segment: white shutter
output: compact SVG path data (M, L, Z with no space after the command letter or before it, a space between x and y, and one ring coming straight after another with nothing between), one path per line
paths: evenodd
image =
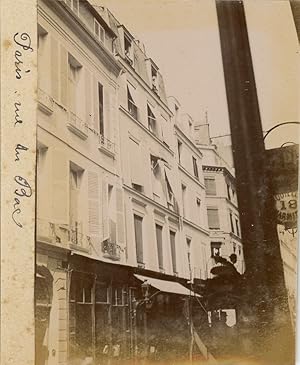
M65 155L63 151L58 150L54 150L53 153L52 166L53 190L52 199L52 203L53 223L69 224L69 189L69 167L68 162Z
M91 74L86 68L85 70L85 122L90 126L92 126L92 116L93 112L92 109L92 89Z
M66 49L62 46L61 45L60 54L60 98L61 102L64 106L68 107L68 66L69 68L68 61L68 53Z
M125 242L124 215L123 196L123 190L120 188L116 188L116 203L117 223L117 240L118 244L124 244Z
M133 184L144 186L144 173L145 167L143 166L142 159L142 152L139 144L130 138L129 139L129 151L130 155L129 155L131 170L131 180Z
M51 92L52 96L55 100L59 100L59 79L58 75L59 71L59 49L57 40L55 38L51 37L51 58L50 62L51 72L50 71L51 77Z
M96 241L96 243L100 242L100 200L99 183L99 179L97 173L93 172L88 172L88 212L89 230L89 234L93 240L91 241Z
M108 198L108 186L107 182L103 176L102 185L102 239L103 241L109 238L109 233L110 235L109 228L109 217Z

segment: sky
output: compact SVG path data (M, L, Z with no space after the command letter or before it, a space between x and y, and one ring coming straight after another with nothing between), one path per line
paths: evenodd
M108 7L118 19L134 36L145 44L147 55L152 58L159 67L164 77L167 95L175 96L180 102L185 112L189 113L195 121L205 122L205 113L207 112L211 135L216 136L225 135L230 133L217 18L214 0L95 0L100 4ZM244 0L245 10L262 122L264 131L280 122L298 120L299 104L298 84L299 80L299 46L289 2L285 0ZM279 128L268 137L269 147L277 147L284 142L298 140L298 126L287 126Z

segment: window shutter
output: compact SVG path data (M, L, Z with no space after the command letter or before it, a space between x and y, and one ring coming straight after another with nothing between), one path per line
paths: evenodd
M93 78L93 127L95 131L99 131L99 104L98 87L98 82L94 76Z
M142 222L143 218L136 215L134 215L134 226L135 234L136 252L137 262L143 264L143 245L142 226Z
M86 123L90 126L92 126L92 93L91 78L91 74L86 68L85 71L85 113Z
M116 201L117 221L117 240L119 244L125 243L125 239L124 222L124 216L123 197L123 192L121 188L117 188L116 191Z
M208 224L209 228L214 229L219 229L220 227L219 218L218 209L216 208L209 208L207 209L208 219Z
M88 206L89 228L89 234L93 240L94 239L98 243L100 240L100 204L99 183L99 179L97 173L89 171L88 174Z
M216 183L215 178L205 178L204 181L205 179L205 183L206 193L208 195L216 195Z
M131 180L133 184L135 184L143 186L144 184L144 167L142 163L142 154L141 149L139 144L134 141L130 138L129 139L129 156L131 168Z
M59 80L58 76L59 68L59 52L58 43L56 39L52 37L51 38L51 88L52 96L55 100L59 100Z
M68 107L68 66L69 68L68 61L68 53L66 49L62 46L61 45L60 54L60 88L61 102L64 106Z
M108 199L108 185L105 179L106 178L103 178L102 183L102 239L103 241L110 238L109 235L110 234L109 229L109 218Z
M58 150L54 150L52 158L53 158L52 168L53 176L53 185L52 208L54 223L65 224L69 224L68 205L68 189L69 181L68 176L69 170L66 157L63 152Z

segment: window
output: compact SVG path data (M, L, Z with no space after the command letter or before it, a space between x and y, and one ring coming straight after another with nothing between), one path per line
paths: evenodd
M98 84L98 93L99 111L99 131L102 136L104 136L104 100L103 91L103 87L99 82Z
M143 245L142 226L143 218L139 216L134 214L134 227L135 235L136 251L137 263L142 264L143 264Z
M181 161L182 145L182 141L181 143L178 139L177 143L178 159L178 160L181 165Z
M182 200L183 216L187 215L186 214L186 186L182 184L181 186L182 190Z
M204 180L205 184L206 192L207 195L216 195L216 182L214 177L206 177Z
M235 219L236 227L236 232L237 236L240 236L239 222L237 218Z
M163 227L160 225L156 224L155 226L156 230L156 237L157 245L158 259L159 269L162 270L164 269L163 260L163 248L162 237Z
M79 206L80 202L80 181L83 170L78 167L78 166L71 162L70 165L70 169L69 174L70 178L69 183L69 207L70 231L69 229L70 235L70 239L71 243L81 245L82 243L82 224L80 221L80 216L79 212L80 212Z
M187 253L188 263L189 271L191 276L191 240L190 238L186 238Z
M151 132L157 136L157 125L156 118L149 105L147 105L147 109L148 123L148 128Z
M231 232L234 233L235 233L234 229L233 218L231 211L230 213L230 218Z
M78 16L79 14L79 0L65 0L65 2Z
M68 72L69 96L70 108L72 112L76 113L80 108L79 98L81 97L81 92L80 94L79 89L81 74L82 65L75 59L75 57L70 54L68 54L68 65L69 67Z
M104 43L105 37L105 33L104 29L95 18L94 21L94 33L97 39L99 39L101 43Z
M124 45L125 59L126 61L129 65L133 66L133 52L132 41L129 36L125 35L124 38Z
M208 225L210 229L220 229L219 217L218 208L209 208L207 209L208 221Z
M229 200L231 200L230 187L230 186L227 182L226 186L227 184L227 195Z
M136 105L132 96L132 92L131 94L130 89L127 85L127 93L128 109L129 113L137 120L138 120L138 109Z
M199 175L198 170L197 161L195 157L192 157L193 164L194 176L198 179L199 179Z
M152 85L152 89L157 95L158 93L158 85L157 80L158 78L157 71L153 65L151 67L151 75Z
M221 247L221 242L211 242L211 257L220 256L221 252L220 253Z
M109 303L108 291L108 287L106 283L100 283L96 282L95 293L95 302L98 303Z
M177 274L177 270L176 255L176 232L172 231L170 231L170 237L171 253L172 265L173 273L176 274Z

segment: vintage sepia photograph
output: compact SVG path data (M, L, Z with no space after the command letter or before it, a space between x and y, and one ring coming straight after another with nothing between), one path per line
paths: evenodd
M282 0L37 0L16 0L9 5L30 2L33 9L27 20L36 30L36 35L22 26L13 30L10 41L1 39L2 49L13 50L13 75L16 85L33 82L35 106L32 123L36 124L36 134L27 129L37 146L32 148L17 134L30 118L24 111L21 91L11 83L13 103L2 101L3 108L13 105L14 157L18 167L30 151L36 156L35 172L26 177L17 171L13 180L13 211L7 207L13 237L25 246L24 206L33 198L34 247L31 251L34 287L23 310L16 304L16 318L6 304L11 303L4 286L0 297L4 304L1 316L17 323L31 318L26 310L32 307L33 326L27 332L10 332L1 343L3 353L6 341L10 355L4 357L3 365L14 364L14 348L31 334L34 341L26 347L30 358L23 365L292 365L296 363L297 250L298 242L299 78L300 1ZM11 297L21 298L29 286L17 284L12 272L0 280L11 287ZM29 65L28 56L36 54L36 78ZM5 250L2 245L1 265L11 268ZM11 322L4 320L1 332L13 329ZM25 267L24 250L24 278L31 273ZM1 20L5 20L5 12L2 7Z

